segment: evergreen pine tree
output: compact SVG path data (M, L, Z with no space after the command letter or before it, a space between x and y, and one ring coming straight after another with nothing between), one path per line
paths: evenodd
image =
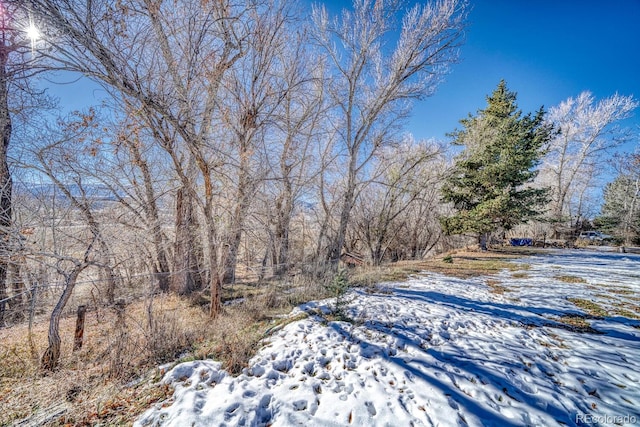
M539 162L545 146L552 136L552 129L544 123L544 112L542 108L534 115L523 115L516 105L516 93L509 91L505 82L501 81L496 89L487 99L488 105L484 110L479 110L476 116L471 116L460 121L464 129L452 132L453 144L466 147L458 157L452 174L443 187L442 192L444 202L451 202L457 211L454 215L441 218L442 227L447 234L477 233L479 240L484 249L484 237L492 231L507 230L539 215L541 208L547 201L547 189L539 189L526 185L532 182L537 173L534 169Z

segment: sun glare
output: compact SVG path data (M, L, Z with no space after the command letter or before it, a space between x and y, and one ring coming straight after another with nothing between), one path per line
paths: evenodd
M30 24L26 31L27 36L32 40L30 41L35 41L39 39L40 35L40 33L33 23L30 23Z

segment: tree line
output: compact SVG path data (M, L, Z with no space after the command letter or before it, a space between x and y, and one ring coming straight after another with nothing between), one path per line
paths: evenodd
M454 247L465 232L480 236L544 216L549 232L558 235L588 213L588 193L598 176L597 157L634 136L614 126L638 105L632 96L616 95L598 102L588 92L548 110L526 115L517 110L516 96L503 81L489 98L487 108L464 120L452 140L465 150L455 158L442 142L416 140L403 129L413 104L431 96L459 57L469 8L463 0L443 0L408 7L403 1L358 0L337 15L318 4L308 10L294 1L119 0L115 2L62 0L6 0L4 8L13 21L32 19L41 29L42 39L30 44L21 28L7 29L0 56L0 126L4 131L1 207L0 324L8 304L18 304L32 282L63 281L63 289L51 321L55 327L80 275L98 275L104 285L100 296L112 304L125 277L149 272L158 291L184 295L209 290L211 316L220 315L222 286L250 270L260 277L335 269L344 251L361 254L374 265L387 260L420 259L435 251ZM103 104L60 117L53 101L35 83L51 73L76 73L99 83L108 95ZM54 367L61 340L52 332L46 362Z

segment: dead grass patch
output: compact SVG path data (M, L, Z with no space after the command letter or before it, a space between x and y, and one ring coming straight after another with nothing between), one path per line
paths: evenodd
M558 320L561 324L565 325L568 329L574 332L585 333L598 333L598 331L592 328L588 321L584 316L572 315L567 315L559 318Z
M0 425L7 425L19 420L32 417L45 425L93 425L110 400L128 397L134 405L144 403L144 407L123 409L141 412L148 402L138 392L146 396L157 394L158 390L141 386L130 389L123 386L133 378L140 377L158 364L171 360L203 340L208 320L205 312L174 296L157 296L150 307L149 301L138 301L127 306L120 322L113 310L102 308L86 314L84 344L80 351L72 352L75 317L65 317L61 321L62 352L58 371L46 374L40 371L39 358L46 347L48 320L44 318L35 323L32 331L34 348L28 344L28 329L26 324L0 330L0 352L4 363L0 364L0 419Z
M430 260L424 261L419 264L422 269L429 271L460 278L469 278L496 274L503 270L512 268L515 266L508 261L508 258L495 256L486 258L481 258L477 256L455 255L452 263L446 263L441 260Z
M510 291L510 289L502 285L500 281L489 279L490 280L486 280L486 283L489 288L489 292L495 294L503 294Z
M638 308L637 306L635 312L633 312L627 309L618 307L613 309L612 314L630 319L640 319L640 314L638 314Z
M569 275L557 275L553 277L559 281L566 283L586 283L585 279L581 277Z
M580 298L568 298L567 300L571 302L579 308L586 312L591 316L601 318L606 317L608 313L598 304L593 301L588 300Z
M414 262L401 262L388 265L378 266L367 266L359 267L349 272L348 276L349 282L352 286L369 288L381 283L390 282L405 281L412 275L417 274L425 270L421 266L421 262L416 261Z
M511 274L514 279L526 279L530 277L530 275L526 273L522 272L515 272Z
M621 295L625 296L635 294L635 292L631 289L624 287L620 287L618 288L611 288L607 289L612 293L617 295Z
M540 250L523 248L499 248L491 251L473 251L469 250L455 251L445 254L441 254L431 259L411 261L404 261L376 267L372 266L359 267L350 272L349 280L352 285L357 286L370 287L383 282L405 281L412 275L427 271L464 279L473 277L494 275L504 270L517 271L531 269L529 264L513 264L511 260L541 252Z

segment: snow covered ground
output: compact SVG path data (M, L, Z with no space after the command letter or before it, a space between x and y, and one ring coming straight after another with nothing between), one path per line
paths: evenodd
M149 409L137 422L136 426L296 426L519 426L632 425L640 422L640 321L615 314L616 307L637 307L640 303L640 255L582 251L555 251L542 255L520 259L523 271L505 271L492 279L508 289L503 293L490 293L486 277L465 280L427 273L404 283L386 284L379 293L351 292L347 311L353 322L328 321L314 313L327 311L331 301L312 302L295 310L310 313L309 318L291 323L272 336L241 376L231 377L213 360L182 363L168 372L163 380L177 387L172 402ZM613 314L588 320L597 333L574 332L557 321L564 316L585 314L566 298L578 298L595 301ZM584 278L584 282L568 283L561 276Z

